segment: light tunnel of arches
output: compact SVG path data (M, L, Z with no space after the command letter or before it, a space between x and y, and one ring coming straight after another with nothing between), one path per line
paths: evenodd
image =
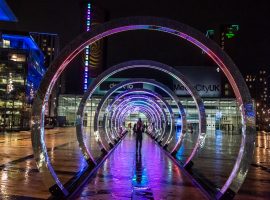
M128 31L141 30L158 31L167 33L188 41L204 51L220 68L224 73L231 85L235 94L241 112L242 120L242 135L240 147L234 166L224 185L220 187L219 192L215 198L221 198L228 193L236 193L239 189L244 180L248 170L250 162L250 158L253 153L255 130L254 110L248 89L239 71L233 62L225 52L212 41L206 38L203 34L192 28L181 23L166 19L151 17L130 17L132 18L120 19L106 23L96 27L92 30L81 35L73 41L64 49L51 66L41 83L40 87L35 98L32 111L32 143L37 166L44 178L44 182L49 186L55 185L66 197L70 191L61 183L50 162L47 151L44 139L44 114L51 91L58 78L70 62L87 46L105 37L122 32ZM78 111L76 128L79 143L82 153L89 164L97 165L96 162L87 148L83 137L82 122L83 117L82 114L87 100L98 86L111 75L123 70L135 68L146 67L166 73L182 83L186 88L196 103L199 115L199 136L192 152L184 166L192 161L194 157L198 152L206 136L206 121L203 113L205 113L203 103L199 96L194 89L187 84L189 82L181 74L174 69L164 64L151 61L132 61L117 65L110 68L98 77L88 89L81 101ZM175 146L174 150L178 149L181 144L181 138ZM146 110L151 111L150 107Z

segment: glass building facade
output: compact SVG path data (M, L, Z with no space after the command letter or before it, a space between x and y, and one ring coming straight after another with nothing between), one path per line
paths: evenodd
M44 67L44 56L36 44L28 34L22 34L2 33L0 40L0 117L1 131L12 130L22 130L29 129L29 125L31 106L35 94L39 86L41 80L46 71Z
M207 121L207 131L214 132L217 130L220 130L227 133L240 133L241 129L241 117L237 103L234 98L203 98L205 106ZM58 110L59 116L62 116L66 118L66 125L75 126L76 118L76 113L80 102L82 97L81 95L70 95L60 95L58 104L59 104ZM195 105L194 101L190 98L181 98L181 102L184 106L187 117L187 121L189 126L188 128L192 127L197 130L199 121L198 116L198 112ZM96 109L102 97L97 96L92 98L87 102L85 110L85 120L84 125L89 127L93 127L93 122ZM136 119L129 118L128 121L137 121L137 115L133 115ZM178 113L177 107L172 105L174 113ZM173 105L173 101L167 100L169 104ZM177 120L178 115L175 115L175 119Z
M59 38L58 34L50 33L30 32L31 37L33 38L36 44L37 44L44 55L44 65L47 70L52 63L59 53L60 49L59 44ZM45 110L46 115L50 117L54 117L57 116L57 100L59 93L64 93L65 89L65 76L66 75L62 74L55 85L55 86L52 91L49 102L48 103L48 107L46 111Z

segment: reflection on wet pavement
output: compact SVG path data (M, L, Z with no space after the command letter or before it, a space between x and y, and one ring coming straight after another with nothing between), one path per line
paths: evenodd
M141 155L136 153L135 138L129 134L115 150L99 169L96 175L83 189L78 199L157 199L204 199L203 195L199 189L195 187L189 178L184 175L178 167L152 140L145 135L144 137L142 151Z
M256 146L252 163L247 176L244 183L237 194L235 199L248 200L257 199L255 200L270 199L270 143L270 133L262 132L258 132L256 140Z
M178 199L179 195L183 197L189 193L182 189L180 194L175 192L182 184L182 188L193 188L194 186L186 179L177 166L172 163L164 154L161 149L145 136L143 145L142 158L136 157L135 148L135 144L131 136L127 136L126 138L112 154L99 171L95 179L87 186L88 190L85 188L80 198L88 200L87 196L91 196L91 199L98 194L98 198L104 199L109 198L119 199L118 194L121 194L123 199L134 198L140 196L141 194L150 198L161 199ZM28 198L47 199L50 195L48 188L43 185L42 177L38 172L33 155L31 143L31 136L30 132L22 131L24 132L9 133L0 136L0 199L19 199ZM239 147L239 140L240 135L224 133L226 134L219 133L215 134L208 134L206 141L205 149L197 160L194 165L203 175L216 183L221 183L227 179L227 175L230 171ZM77 142L75 128L56 128L51 130L46 130L46 142L48 149L48 154L57 173L60 178L64 183L74 176L86 164L80 152ZM245 182L237 195L234 199L270 199L270 133L259 132L257 136L255 152L254 158ZM181 155L188 155L189 147L196 136L195 132L193 135L187 133L187 139L183 146L178 153ZM94 139L90 135L87 139L91 145L91 151L96 158L100 153Z

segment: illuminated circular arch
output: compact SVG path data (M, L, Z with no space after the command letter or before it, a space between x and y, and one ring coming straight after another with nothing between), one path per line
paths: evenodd
M97 131L98 127L97 129L99 119L100 108L102 108L104 104L105 101L107 101L103 98L100 102L98 107L99 109L97 109L97 112L95 114L94 124L96 124L94 130ZM109 94L106 99L107 99L111 96ZM155 105L157 103L152 100ZM125 102L127 102L127 99L124 99ZM133 96L134 95L130 96L133 97ZM164 112L161 113L164 114ZM151 100L150 98L149 100Z
M112 116L111 120L115 119L114 120L114 126L115 128L119 128L118 120L119 114L121 114L122 111L125 110L128 104L133 102L135 100L133 99L138 100L138 99L142 100L142 99L150 101L153 104L147 103L149 106L154 108L152 109L156 111L155 114L157 116L159 112L158 111L162 112L160 107L159 109L159 105L153 100L143 96L130 96L120 103L115 110L114 114L116 115L114 117ZM110 137L110 134L104 130L104 128L103 126L100 132L98 125L99 121L99 111L101 110L97 110L95 115L94 124L96 124L96 125L94 130L97 135L98 133L98 138L100 138L102 146L101 149L105 149L107 152L110 148L110 142L111 144L113 143ZM102 100L100 102L100 107L98 106L100 108L102 107L104 102L106 102ZM105 136L107 136L107 137L109 141L107 141Z
M159 99L164 105L166 109L167 111L168 109L169 115L173 116L173 112L171 108L171 107L162 96L157 93L147 89L142 88L138 89L139 88L133 88L135 89L130 89L126 91L121 93L114 98L115 99L111 101L107 107L106 110L111 108L118 99L120 99L127 95L131 94L135 94L137 93L142 94L146 94L155 98ZM106 121L107 115L105 115L103 121ZM163 119L165 120L165 123L167 123L167 119ZM166 129L163 130L166 131Z
M54 61L47 71L36 94L32 109L31 125L32 141L32 145L35 159L39 170L44 177L45 184L50 186L56 183L58 188L65 196L69 194L58 178L50 162L45 143L44 130L44 116L46 107L52 90L58 78L67 66L85 47L94 43L105 37L122 32L136 30L148 30L164 32L186 40L203 50L222 70L229 81L232 87L239 105L242 117L242 137L240 149L237 158L236 162L230 175L226 182L220 190L221 197L228 189L236 193L242 184L246 176L253 154L255 137L256 133L255 128L255 113L249 91L243 78L239 70L230 58L219 46L209 39L205 37L202 33L184 24L172 20L154 17L131 17L114 20L95 26L91 30L80 35L62 50L59 55Z
M141 109L143 107L148 108L149 111L152 111L148 113L151 115L155 122L159 122L159 121L156 116L158 115L157 110L158 109L154 107L148 103L141 104L140 105L137 101L134 106L136 107L137 106L138 108L139 104ZM130 106L129 104L132 102L128 102L128 106L128 107L124 105L121 105L117 106L117 109L115 114L114 112L114 117L112 117L111 121L115 121L120 119L117 119L117 117L122 113L118 113L122 111L120 111L120 107L124 107L122 108L126 109ZM115 123L114 126L115 127L117 127ZM133 100L132 98L131 100ZM141 99L140 101L142 101ZM112 123L114 122L110 122ZM112 129L113 131L113 128Z
M135 79L127 80L120 83L116 85L108 91L104 97L103 97L98 105L97 110L95 114L94 121L94 131L98 134L99 134L98 130L99 114L104 104L112 94L122 87L132 84L140 83L144 83L152 85L162 90L170 96L175 102L177 106L179 111L179 115L181 115L182 125L182 129L183 133L179 139L179 140L174 148L173 148L171 153L172 153L177 150L180 146L183 139L183 136L185 132L186 124L186 120L184 108L181 103L180 101L173 91L163 84L158 82L154 80L145 79L141 78L137 78ZM80 103L79 108L82 106L80 105L85 105L88 98L89 97L85 97L90 93L86 92L82 99ZM79 109L78 110L77 115L82 116L83 116L83 109ZM173 119L171 119L172 123L171 122L171 127L170 134L167 139L169 139L172 134L173 127L172 129L173 121ZM101 142L102 146L106 149L105 145ZM78 133L79 134L83 133L82 132L82 131ZM83 138L83 136L82 136L78 138ZM167 142L166 140L164 146ZM113 69L117 69L115 68L113 67ZM205 115L204 112L203 115ZM108 134L107 137L109 137ZM100 135L99 138L101 138Z
M142 97L144 99L148 99L149 97L142 95L139 96L134 94L134 95L129 96L128 98L122 99L115 110L117 111L118 109L121 105L122 104L131 100L135 98L140 98ZM160 112L164 118L164 121L167 122L167 117L165 112L160 106ZM107 120L108 115L105 115L103 119L103 123L105 123ZM113 116L116 115L114 111L112 117L111 115L111 120L117 117L118 116ZM113 105L116 101L112 102L111 102L109 106L113 106ZM107 127L105 124L105 128L103 127L105 130L105 132L108 132L108 130L106 130L106 126ZM113 129L111 125L110 127L110 131L114 130ZM152 100L150 101L154 103L152 104L158 104ZM160 115L158 114L160 113L155 113L156 116ZM159 126L161 129L161 123L160 121L160 126ZM171 113L169 109L169 113L172 114L172 111ZM130 92L126 93L127 94ZM122 97L125 95L121 96ZM157 121L159 120L154 120ZM139 89L138 91L140 91ZM115 98L114 100L116 100ZM111 111L110 113L112 113Z
M192 85L185 77L185 76L175 69L165 64L159 62L148 60L132 60L134 61L129 61L118 64L108 69L101 74L94 80L85 93L79 105L77 113L77 122L76 127L77 137L80 147L81 151L83 151L83 155L86 155L85 159L92 158L91 154L86 147L84 142L83 131L83 114L87 99L90 98L99 85L108 78L122 71L129 70L127 69L144 68L153 69L162 72L171 76L183 85L187 90L193 99L198 110L199 118L199 132L197 140L195 146L192 151L190 155L187 159L184 166L188 166L192 159L200 148L201 148L205 138L206 134L206 118L204 106L203 102L199 95ZM175 145L174 150L178 149L181 144L182 140L184 136L185 132L181 132L177 145ZM169 95L173 95L173 99L179 99L174 93L166 93ZM159 87L164 91L165 87L167 92L170 90L167 86ZM183 107L178 107L179 111ZM94 132L97 136L99 138L97 133ZM180 112L184 114L184 111Z
M155 117L155 115L152 111L151 108L150 108L146 105L142 105L139 103L134 103L134 105L132 106L130 106L130 108L137 112L144 114L147 119L146 123L147 122L150 123L154 122L158 122L157 121ZM121 115L119 115L120 124L121 123L123 123L127 119L130 114L132 114L132 112L128 112L126 109L126 111L121 113Z
M154 118L156 123L158 123L158 127L161 128L162 126L160 120L159 121L157 115L158 117L159 113L158 111L162 109L160 108L158 108L157 105L152 105L148 103L145 102L145 104L149 105L146 107L151 108L152 112L153 110L152 114L154 114L153 118ZM120 105L118 106L116 111L118 111L118 112L114 114L115 116L115 117L111 119L113 120L117 120L118 117L120 113L119 112L119 111L121 112L119 108L120 108ZM129 101L128 100L127 104L131 103L129 102L130 100L135 101L139 99L142 101L142 99L146 100L143 98L131 97ZM123 106L124 109L128 107L124 105ZM135 104L137 105L138 103L136 102ZM115 123L115 127L117 127L116 125ZM123 102L124 104L124 101ZM122 105L122 102L121 103Z
M150 121L154 121L156 122L158 121L157 114L158 114L156 109L155 106L151 105L150 102L142 101L142 99L132 99L132 102L128 102L128 104L123 107L126 107L122 110L119 110L117 118L118 124L116 124L116 128L117 128L122 124L119 124L119 120L121 123L122 118L128 113L128 109L133 108L138 108L138 111L143 111L143 113L148 113L147 117L148 115L152 120Z
M153 120L157 122L158 122L159 127L161 128L162 127L161 123L163 123L157 120ZM162 114L163 118L165 114L163 109L162 111L161 109ZM164 119L164 123L167 123L167 115L166 117L165 115L166 119ZM112 127L110 127L110 130L112 130ZM123 100L121 103L124 102ZM117 106L119 105L116 106L118 107L121 105ZM111 120L113 119L112 117ZM114 115L115 115L115 114L114 113ZM107 119L107 116L106 117ZM155 117L154 116L154 118L155 118Z

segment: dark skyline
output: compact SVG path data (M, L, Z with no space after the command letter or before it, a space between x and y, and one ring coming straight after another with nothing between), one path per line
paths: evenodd
M124 1L94 0L93 2L104 8L109 14L111 19L122 17L140 15L144 15L164 17L179 21L186 24L194 27L203 32L208 29L223 23L230 23L239 24L241 32L239 48L242 54L234 61L242 68L246 66L249 69L260 66L268 66L270 54L268 50L270 43L270 25L268 21L270 18L269 5L265 0L256 2L252 1L215 1L211 0L201 1L194 0L184 1L175 0L165 1L145 1L141 0L133 1ZM66 44L80 33L80 1L72 0L41 0L37 1L31 0L6 0L20 21L15 27L27 31L55 32L60 34L62 46ZM5 26L8 27L13 27L15 26Z
M255 71L260 67L268 67L270 63L269 59L270 55L268 48L270 44L270 25L268 21L270 17L269 7L267 1L261 1L256 4L252 1L215 1L211 0L203 1L197 1L193 0L185 1L174 0L170 1L122 1L94 0L92 2L104 9L108 14L108 19L113 19L130 16L153 16L169 18L186 24L195 28L205 33L207 29L217 29L222 24L239 24L240 30L236 48L237 52L233 57L233 59L242 72L251 71ZM128 60L135 59L151 59L166 63L170 65L197 65L197 61L204 59L200 50L184 41L180 41L171 36L160 33L137 31L133 32L123 33L110 37L107 42L107 60L106 67ZM0 23L0 27L4 29L30 31L58 33L60 37L60 47L64 46L82 32L81 19L81 1L71 0L42 0L38 1L30 0L6 0L17 17L19 21L18 23ZM81 71L76 68L71 71Z

